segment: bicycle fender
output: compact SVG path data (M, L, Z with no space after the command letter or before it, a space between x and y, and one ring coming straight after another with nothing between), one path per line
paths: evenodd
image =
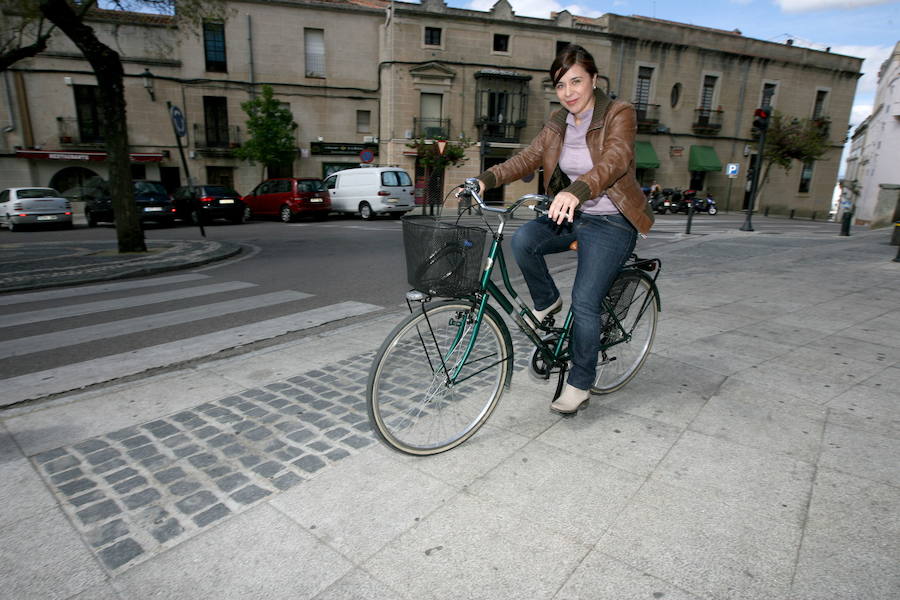
M636 273L641 278L645 279L653 293L656 300L658 311L662 311L660 295L657 287L653 279L642 270L635 268L627 268L621 272L629 272Z
M507 373L506 381L504 387L508 391L511 387L514 363L514 349L509 328L500 313L488 303L485 307L485 312L490 313L500 326L503 341L507 348L509 358L506 365Z

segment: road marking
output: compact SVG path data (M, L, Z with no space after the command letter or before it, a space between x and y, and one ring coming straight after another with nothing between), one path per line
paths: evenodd
M209 278L209 275L195 274L191 273L150 279L138 279L119 282L74 287L8 295L0 295L0 305L9 305L65 298L150 287L175 284Z
M208 318L255 309L309 298L311 294L287 290L200 306L106 323L22 338L4 343L0 348L0 359L66 347L88 342L143 332L150 329L154 329L202 320Z
M69 391L161 367L211 355L217 352L292 332L311 328L330 322L381 310L383 306L347 301L203 335L55 368L0 380L0 387L3 391L0 407L26 400Z
M63 306L28 312L0 316L0 328L102 312L148 305L238 290L256 286L256 284L234 281L168 291L160 293L90 302L76 305Z

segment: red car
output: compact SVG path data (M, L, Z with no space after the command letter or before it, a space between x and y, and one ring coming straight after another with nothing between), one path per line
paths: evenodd
M265 180L241 199L254 216L277 216L284 222L290 222L301 216L308 216L318 219L324 219L331 210L331 198L321 179L313 178L278 178Z

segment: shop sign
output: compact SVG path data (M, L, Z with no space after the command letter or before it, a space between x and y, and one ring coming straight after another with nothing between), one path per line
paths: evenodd
M342 143L320 142L316 141L310 143L311 154L316 155L346 155L359 156L364 150L370 150L376 157L378 154L378 144L372 143Z

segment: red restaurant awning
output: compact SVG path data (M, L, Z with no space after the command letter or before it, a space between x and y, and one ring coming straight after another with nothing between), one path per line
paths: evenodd
M20 158L54 160L79 161L105 161L108 156L106 152L88 151L68 151L46 150L26 150L16 149L16 156ZM130 162L161 162L163 158L163 154L159 153L130 153Z

